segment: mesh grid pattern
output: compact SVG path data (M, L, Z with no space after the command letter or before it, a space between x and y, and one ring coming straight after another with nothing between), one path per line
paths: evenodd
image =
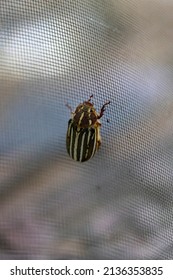
M2 27L0 33L0 91L1 95L0 112L0 259L169 259L173 258L172 240L173 232L172 218L173 212L173 173L172 132L173 80L172 47L173 43L172 24L173 4L169 1L160 1L74 0L29 1L23 0L1 0L0 18ZM70 113L65 104L70 104L74 109L81 102L88 99L92 93L95 107L99 111L104 102L110 100L111 104L106 109L101 128L102 144L100 149L93 159L81 164L72 160L67 154L65 146L67 125ZM106 122L107 117L111 122Z

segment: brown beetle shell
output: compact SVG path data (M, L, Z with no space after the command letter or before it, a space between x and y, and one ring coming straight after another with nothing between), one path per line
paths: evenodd
M85 128L93 126L96 123L99 116L96 111L93 105L93 104L88 101L86 101L78 105L74 113L73 114L73 119L77 126L82 127L80 128Z

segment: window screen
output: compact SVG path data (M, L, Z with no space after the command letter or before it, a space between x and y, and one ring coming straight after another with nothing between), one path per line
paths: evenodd
M0 259L173 259L173 220L173 144L172 140L173 130L172 124L173 120L173 54L172 50L173 42L173 5L172 1L102 0L42 0L38 1L26 0L0 0L0 20L1 24L0 37L0 134ZM101 129L102 145L93 158L83 163L75 161L68 156L66 149L66 134L68 121L71 117L71 111L65 106L67 102L74 111L78 104L89 99L92 94L94 105L98 113L105 102L110 101L101 120Z

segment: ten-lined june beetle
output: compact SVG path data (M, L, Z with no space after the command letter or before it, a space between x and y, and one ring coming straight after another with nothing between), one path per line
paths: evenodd
M105 106L109 104L111 101L106 102L102 107L99 114L97 113L94 107L93 103L90 102L93 95L91 95L89 99L78 105L74 113L71 108L67 103L66 106L71 110L72 116L68 123L68 127L66 139L66 145L68 154L75 160L82 162L86 161L93 157L95 153L99 148L101 144L100 128L101 124L99 120L102 117L105 110Z

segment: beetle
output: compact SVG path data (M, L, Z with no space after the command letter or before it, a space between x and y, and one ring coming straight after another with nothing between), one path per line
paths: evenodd
M97 113L93 103L91 103L91 99L93 96L91 94L90 98L77 106L74 112L73 112L71 107L67 103L66 105L71 111L72 117L68 122L68 126L66 138L66 145L67 151L71 158L75 160L80 162L84 162L88 160L93 157L95 153L99 148L101 144L100 128L101 126L100 120L104 113L106 107L111 101L106 102L102 107L99 114Z

